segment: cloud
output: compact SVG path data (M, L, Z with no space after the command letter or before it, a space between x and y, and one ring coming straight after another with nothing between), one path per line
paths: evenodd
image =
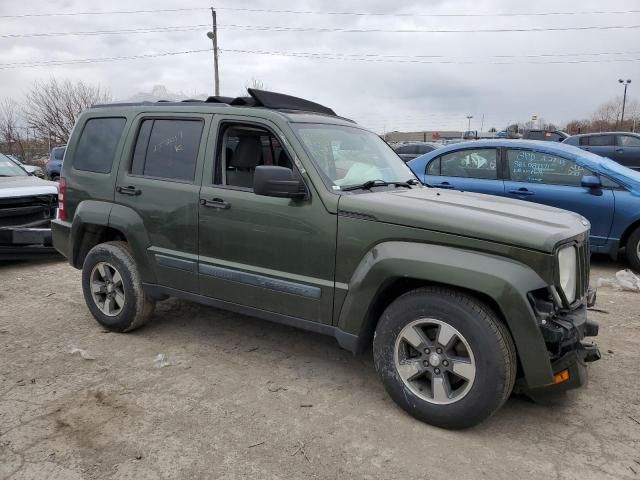
M376 130L465 129L467 114L474 115L474 124L485 116L485 126L504 127L507 123L536 114L556 123L587 116L602 102L618 94L617 77L640 77L639 62L548 64L549 57L499 58L495 56L635 51L638 30L447 34L282 32L229 29L228 25L273 25L297 27L416 29L452 29L558 27L637 24L640 15L584 15L540 17L456 17L305 15L233 11L222 7L257 9L410 13L422 14L574 11L638 8L633 0L621 0L610 6L595 0L571 1L540 0L534 4L515 4L507 0L363 1L302 0L294 4L269 0L250 0L243 2L216 2L218 13L222 94L236 96L253 76L260 79L271 89L316 100ZM54 76L99 84L121 100L163 84L169 92L182 92L189 96L199 92L213 92L212 54L208 52L172 57L39 68L20 68L3 70L1 96L20 97L33 81ZM210 48L206 25L194 31L119 35L18 38L0 38L0 63L124 56ZM167 0L140 0L135 2L114 0L98 7L105 10L145 10L203 6L197 11L127 15L33 17L0 20L2 34L21 33L88 31L210 24L207 2L179 3ZM76 12L99 8L78 0L58 1L33 0L26 4L3 2L0 6L0 15L42 12ZM227 50L266 50L274 52L308 52L324 54L404 55L422 57L391 62L286 57L232 52ZM640 58L640 56L614 56L553 57L562 60ZM519 64L492 64L488 62L515 62Z

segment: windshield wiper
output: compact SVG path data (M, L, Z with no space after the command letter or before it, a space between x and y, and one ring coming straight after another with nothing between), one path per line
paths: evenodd
M361 184L349 185L341 188L342 191L349 191L361 189L364 190L369 190L373 187L382 186L387 186L392 185L398 187L403 187L411 189L411 185L417 184L417 180L411 179L405 182L403 181L397 181L389 182L378 179L373 180L369 180Z
M361 189L364 190L369 190L375 186L387 186L391 183L378 179L375 180L369 180L361 184L357 184L341 187L341 191L349 191Z

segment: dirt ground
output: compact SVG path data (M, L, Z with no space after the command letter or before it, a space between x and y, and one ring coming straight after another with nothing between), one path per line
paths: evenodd
M640 479L640 295L600 288L598 307L606 312L591 314L602 324L598 341L604 358L591 366L589 386L570 393L562 405L546 408L514 395L493 418L471 430L453 433L420 423L402 412L387 396L377 378L370 355L354 357L329 338L173 299L159 304L154 322L127 336L105 332L90 316L81 293L80 273L61 260L0 264L0 479L79 479L126 478L135 479L238 478L274 479L295 478L435 479L449 478ZM592 281L612 275L621 267L600 259L594 263ZM153 359L164 353L170 365L159 368ZM69 353L72 348L84 349L94 360Z

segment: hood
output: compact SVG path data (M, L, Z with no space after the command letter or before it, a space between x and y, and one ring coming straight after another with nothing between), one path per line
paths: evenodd
M490 241L551 253L556 245L563 240L575 237L588 231L590 224L585 218L575 213L543 205L489 195L431 188L414 188L410 190L384 191L341 196L338 210L352 214L375 217L377 221L431 230Z
M8 198L38 195L58 194L58 185L56 182L46 181L33 176L18 176L14 177L0 177L0 198Z

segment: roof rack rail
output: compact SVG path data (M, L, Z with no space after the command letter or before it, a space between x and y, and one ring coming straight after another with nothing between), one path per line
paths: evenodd
M206 100L188 99L178 101L166 100L162 99L155 102L146 101L121 103L99 104L93 105L93 107L125 106L148 105L158 104L177 105L181 103L212 103L235 106L257 107L261 107L278 110L292 110L318 113L338 117L338 115L330 108L308 100L280 93L248 88L249 96L235 97L237 98L222 96L209 96Z

